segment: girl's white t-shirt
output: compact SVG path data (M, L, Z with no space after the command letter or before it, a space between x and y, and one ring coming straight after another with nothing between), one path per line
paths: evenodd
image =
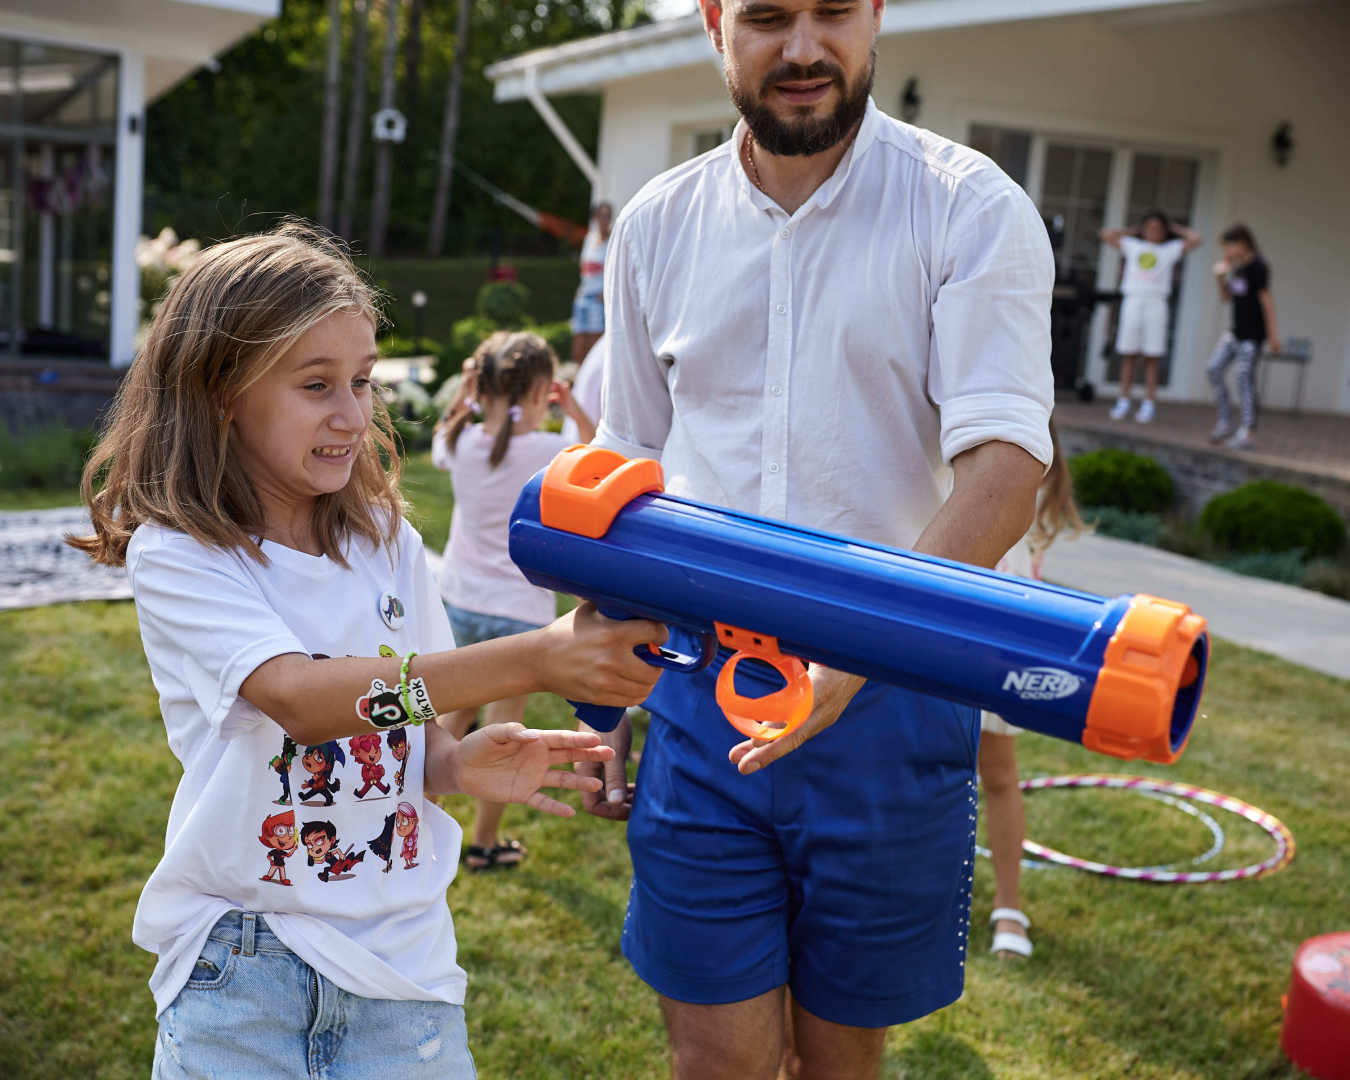
M281 726L239 696L241 683L268 658L293 652L319 657L378 656L383 645L402 655L453 649L453 636L424 559L420 537L404 520L395 553L353 541L347 553L350 568L269 542L261 545L270 563L264 568L242 553L210 549L182 532L142 524L130 541L126 559L141 631L169 742L184 769L170 812L163 857L140 895L132 939L159 958L150 982L158 1013L170 1005L188 979L213 924L231 908L262 913L279 939L319 973L350 993L373 998L464 1002L466 974L456 961L456 940L445 893L456 872L462 835L456 821L423 796L425 733L423 727L406 727L406 758L398 760L390 732L376 733L379 757L368 743L359 762L346 738L313 753L290 744ZM326 850L326 829L315 830L317 861L301 838L307 823L331 823L337 847ZM294 825L294 846L263 843ZM325 795L323 758L333 762Z
M1125 296L1148 296L1166 298L1172 291L1174 267L1185 255L1184 240L1173 239L1158 245L1133 236L1123 236L1120 241L1120 249L1125 262L1119 291Z
M545 626L557 617L554 593L530 584L509 557L509 518L524 485L570 443L560 434L538 431L512 436L505 458L494 468L488 462L495 438L473 423L463 430L453 450L444 431L438 432L433 441L432 464L450 473L455 497L449 540L438 582L443 600L463 610Z

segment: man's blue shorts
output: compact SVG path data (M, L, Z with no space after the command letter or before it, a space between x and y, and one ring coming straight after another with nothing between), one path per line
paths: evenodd
M571 329L574 334L583 333L591 333L600 334L604 332L604 309L603 300L597 296L579 296L574 298L571 323Z
M641 760L628 836L634 871L622 949L640 977L662 995L693 1004L723 1004L749 999L787 983L797 1001L816 1017L850 1026L883 1027L915 1019L954 1002L962 993L970 908L976 809L975 767L979 733L978 710L873 682L867 683L835 724L777 762L748 777L739 774L726 755L743 738L725 719L713 696L725 650L709 669L689 677L666 672L646 704L653 716ZM744 662L737 671L738 691L755 697L779 686Z

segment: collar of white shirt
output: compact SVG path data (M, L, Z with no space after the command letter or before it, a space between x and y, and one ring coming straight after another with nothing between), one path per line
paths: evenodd
M869 96L865 113L857 134L833 173L797 211L789 217L795 221L815 207L827 208L847 181L854 167L875 140L880 113ZM784 215L785 210L756 186L744 167L744 142L749 134L749 128L743 117L734 128L733 138L737 151L739 182L745 195L757 209Z

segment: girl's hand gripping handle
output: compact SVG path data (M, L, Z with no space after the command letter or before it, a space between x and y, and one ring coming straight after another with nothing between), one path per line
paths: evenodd
M639 645L633 649L634 654L652 667L684 673L691 673L707 667L716 653L717 643L715 634L697 634L676 630L664 645L651 644ZM578 719L596 731L607 732L615 729L626 711L624 707L598 705L567 699L574 708ZM635 617L630 613L616 608L600 607L598 613L606 618L617 621L628 621ZM695 651L689 654L674 647L677 643L676 633L680 639L687 637L692 639Z

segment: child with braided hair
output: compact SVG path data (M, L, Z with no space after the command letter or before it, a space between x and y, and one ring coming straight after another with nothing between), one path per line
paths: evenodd
M456 501L439 586L458 646L532 631L556 618L554 594L529 583L510 559L508 549L509 516L524 484L569 444L562 435L539 429L552 401L576 424L582 441L590 442L596 425L577 404L566 384L555 380L557 360L547 343L535 333L502 331L487 338L465 364L461 391L436 429L432 451L433 465L450 473ZM466 848L465 863L472 871L519 865L527 852L519 841L499 840L498 830L504 804L479 801L471 845ZM485 707L486 723L503 723L523 718L526 696L490 703ZM479 709L444 715L440 721L459 738L477 722Z

